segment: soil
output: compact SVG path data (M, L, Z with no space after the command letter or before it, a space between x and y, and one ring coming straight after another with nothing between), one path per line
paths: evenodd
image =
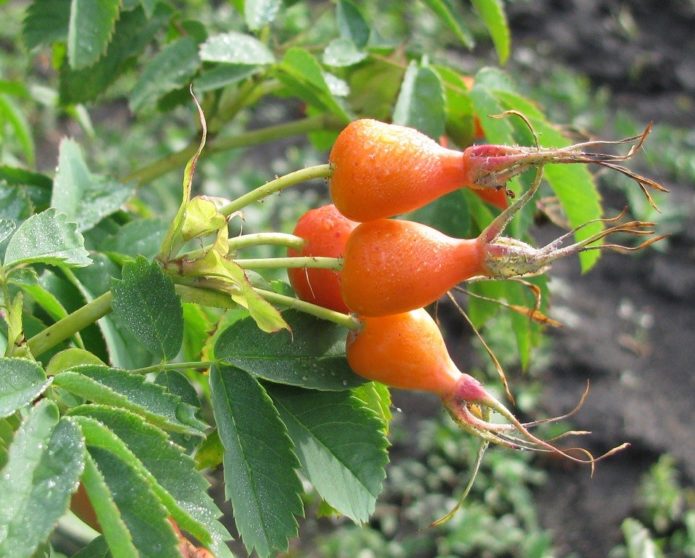
M593 479L576 468L551 468L549 481L536 497L543 524L553 530L559 556L605 557L613 546L621 541L620 522L635 511L635 491L640 478L664 451L676 457L685 485L695 479L695 442L692 435L695 377L692 364L695 357L695 190L692 184L679 184L666 175L658 177L670 190L675 204L687 212L681 230L671 237L664 251L651 250L637 257L606 255L592 272L581 277L575 262L561 261L553 267L553 313L566 324L554 335L553 362L544 378L547 411L558 414L572 408L588 379L592 383L589 399L573 421L578 428L593 431L588 439L592 449L600 453L627 440L632 448L599 464ZM695 125L695 30L695 2L684 0L643 0L630 2L587 0L518 2L507 4L517 58L510 63L534 74L539 82L550 64L560 63L588 76L595 87L609 87L614 106L629 110L639 119L690 127ZM618 210L623 200L614 200Z

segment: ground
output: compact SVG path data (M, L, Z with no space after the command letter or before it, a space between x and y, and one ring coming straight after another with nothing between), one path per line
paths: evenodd
M594 478L560 467L550 468L550 479L538 496L538 505L544 524L554 530L560 557L573 552L585 557L604 557L620 539L619 523L633 511L635 487L640 477L663 451L675 456L687 482L695 478L695 443L692 436L694 387L693 360L695 353L695 189L693 183L679 183L667 176L656 177L670 188L674 206L682 208L686 216L679 231L671 237L664 252L652 250L640 256L607 255L591 273L581 277L574 263L562 262L553 268L553 313L564 319L565 327L554 334L553 362L544 378L546 408L555 414L570 409L589 378L592 392L584 408L574 419L577 427L592 431L591 446L600 452L627 440L633 445L629 450L600 464ZM613 106L631 110L639 119L687 127L695 125L695 32L695 4L684 0L632 2L577 0L511 3L508 8L516 52L534 51L588 75L594 87L609 87ZM535 71L541 74L544 68L534 65ZM572 289L561 288L571 281ZM523 66L523 59L512 63Z

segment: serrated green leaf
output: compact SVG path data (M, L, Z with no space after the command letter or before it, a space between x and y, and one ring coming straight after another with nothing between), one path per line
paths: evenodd
M336 9L336 17L339 31L341 37L349 39L359 50L366 46L370 36L370 29L368 24L355 4L348 0L339 0Z
M67 38L70 15L71 0L34 0L27 9L23 23L22 33L24 41L29 50L41 45L48 45L55 41L65 41Z
M114 558L121 556L130 558L134 556L145 558L180 558L177 539L167 516L167 512L152 492L146 480L123 461L108 451L100 448L88 448L94 467L98 474L97 481L91 485L101 488L93 499L89 485L85 483L86 488ZM129 535L123 541L124 531ZM134 554L132 549L137 549Z
M130 532L120 513L116 503L102 473L87 451L85 462L85 468L81 481L96 515L110 554L114 558L129 558L139 555Z
M30 403L40 395L50 383L41 367L35 362L30 360L17 358L0 358L0 418L10 415L20 408Z
M284 425L265 390L252 376L236 368L214 365L210 377L212 407L224 450L225 495L232 503L236 525L249 554L254 550L262 557L269 556L274 551L287 549L289 538L297 535L297 522L295 516L303 515L303 506L299 495L303 489L295 470L299 466Z
M12 130L22 151L25 160L32 167L35 163L35 148L30 125L19 106L8 96L0 94L0 122L5 121Z
M67 63L63 64L60 73L60 98L61 104L70 104L81 103L93 100L107 89L121 74L127 67L130 59L140 54L158 31L165 25L172 11L160 2L153 16L148 19L141 8L123 13L116 25L114 35L105 54L94 65L78 70L71 69Z
M308 479L326 502L341 513L358 522L366 522L375 509L376 500L382 488L388 456L386 449L388 444L384 434L384 425L375 414L349 392L320 392L275 386L270 393L293 441L304 471Z
M351 39L341 37L332 40L327 46L323 53L322 62L328 66L341 67L348 67L356 64L367 58L367 53L356 46Z
M241 64L221 64L212 68L202 71L199 77L194 80L194 88L198 93L219 89L243 80L261 71L261 66Z
M78 225L78 229L82 232L89 230L107 216L117 211L126 202L133 192L132 188L106 177L94 175L90 172L85 162L81 148L73 139L65 138L60 143L58 168L55 176L51 202L51 206L63 213Z
M415 128L436 140L444 133L446 120L445 107L445 100L442 85L437 75L431 68L419 65L413 61L409 65L402 82L400 92L393 113L393 123Z
M59 519L68 510L71 494L76 490L84 465L84 442L78 429L66 420L61 420L53 431L41 459L33 473L33 483L32 490L20 513L14 516L8 528L9 534L7 540L0 543L0 553L7 542L6 548L11 548L14 556L22 556L17 550L29 548L47 538Z
M129 103L132 111L138 112L152 105L166 94L188 84L199 68L201 63L198 53L198 45L192 37L184 37L169 44L153 58L146 65L132 91Z
M0 555L16 558L30 557L41 542L46 539L59 519L68 508L71 494L76 490L84 465L84 442L78 429L67 420L58 420L58 410L54 403L44 400L33 409L19 430L9 450L9 459L0 478L0 492L3 496L3 504L0 508Z
M150 483L152 489L172 515L180 527L193 535L200 541L214 551L216 556L231 556L224 541L232 538L218 520L221 512L207 493L209 484L203 475L196 470L193 459L172 443L163 431L142 421L139 416L127 411L95 405L87 405L70 410L73 417L88 417L99 422L122 441L133 455L140 463L133 466L147 479L151 478L156 481L156 486ZM120 455L121 450L115 450L111 445L94 443L115 453L127 463L130 458L126 455ZM89 436L86 443L90 444Z
M166 430L200 435L200 430L208 426L195 417L196 408L181 401L180 397L168 393L160 386L146 382L144 377L124 371L96 365L83 365L61 372L54 377L54 385L61 387L72 393L93 402L127 409L144 417L153 424Z
M258 31L275 20L282 4L282 0L244 0L244 16L247 27L253 31Z
M478 13L489 32L498 55L499 64L505 64L509 56L511 39L503 4L500 0L471 0L474 7Z
M353 396L360 400L380 418L384 432L388 432L390 423L392 418L391 405L391 395L388 387L380 382L368 382L352 390Z
M472 49L475 44L474 38L472 34L455 10L455 8L452 3L446 0L422 0L456 36L466 48Z
M6 267L12 265L40 263L53 265L86 266L93 263L84 247L84 239L77 229L77 225L69 221L67 217L52 208L30 217L19 226L10 239L5 252L4 263Z
M113 33L116 22L119 16L120 6L120 0L72 0L67 39L67 51L70 67L74 69L81 69L89 66L96 62L105 53Z
M143 346L130 336L129 332L122 327L113 314L108 314L96 322L105 343L110 363L116 367L129 369L142 367L152 364L152 355ZM74 273L69 272L65 274L74 286L79 290L86 302L90 302L110 290L112 277L120 277L120 269L108 258L102 254L97 253L93 255L94 265L76 270Z
M278 68L277 77L292 93L310 104L320 109L327 110L348 122L350 118L344 107L340 104L332 94L326 82L322 68L314 56L306 50L296 47L292 47L286 51L282 61Z
M282 314L291 328L291 333L285 331L272 334L261 333L250 318L236 322L219 336L215 344L215 357L258 377L273 382L320 390L341 391L361 384L365 381L351 371L344 356L346 331L338 326L297 311L288 311Z
M200 58L204 61L243 65L267 65L275 62L275 57L266 45L251 35L235 32L229 32L210 37L200 47Z
M125 265L122 271L122 280L113 280L112 285L113 300L112 305L114 314L120 321L149 351L162 360L171 360L178 354L183 338L183 313L180 300L175 291L173 281L166 276L155 262L151 262L140 256L138 259Z

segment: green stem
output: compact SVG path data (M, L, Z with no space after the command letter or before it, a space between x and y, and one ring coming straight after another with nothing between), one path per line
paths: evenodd
M321 178L328 178L331 173L331 168L329 164L322 164L309 167L290 173L275 179L237 198L219 210L223 215L228 216L248 205L289 187L309 180Z
M175 284L175 288L176 292L181 298L183 302L193 303L216 308L231 309L239 306L231 299L229 295L216 291L179 284Z
M355 317L332 310L288 296L258 288L253 289L270 302L289 307L331 322L352 330L356 330L360 327L360 323Z
M130 373L145 374L152 372L156 372L169 370L190 369L201 369L208 368L215 364L213 361L204 361L202 362L185 362L163 363L141 368L129 370Z
M110 312L113 296L111 291L107 291L92 301L43 330L28 340L27 344L33 356L37 357L95 322ZM270 302L284 305L332 322L350 329L355 329L359 327L359 322L351 316L327 309L295 298L256 288L255 290ZM177 284L175 288L183 301L200 304L205 306L229 309L239 306L227 295L219 292Z
M112 293L108 291L87 304L43 330L28 340L28 346L32 354L37 357L96 321L111 311Z
M260 258L236 259L233 261L245 269L267 269L290 268L314 268L338 270L342 269L343 262L341 258L323 257L310 256L306 257L294 257Z
M264 245L271 245L297 249L301 249L305 241L301 237L291 234L275 232L264 232L260 233L255 233L234 237L228 240L228 245L231 250L235 250L253 246Z
M318 115L291 122L242 133L229 137L218 137L211 141L206 148L206 153L209 154L266 143L279 139L325 129L339 129L343 124L337 119L329 115ZM179 151L168 155L135 171L120 179L123 183L134 182L141 186L176 169L181 169L197 150L199 142L195 141Z

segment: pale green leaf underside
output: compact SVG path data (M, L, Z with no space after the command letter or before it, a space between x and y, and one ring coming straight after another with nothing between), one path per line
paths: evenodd
M8 242L4 259L4 266L23 264L41 263L57 265L86 266L92 263L88 253L84 247L84 239L77 229L77 225L69 220L64 214L58 212L54 209L49 209L43 212L31 216L18 227Z
M90 229L105 217L115 212L125 203L132 193L132 189L111 179L105 177L94 175L88 169L79 145L74 140L65 138L61 141L59 153L59 160L52 193L51 206L61 212L78 225L78 229L83 232Z
M8 416L12 414L21 407L30 403L43 392L50 383L41 367L34 361L16 358L0 358L0 418Z
M231 64L260 65L272 64L276 59L267 46L253 36L235 32L229 32L210 37L200 48L200 57L203 61L212 62L219 62Z
M253 31L257 31L273 22L277 15L282 4L282 0L245 0L244 5L244 14L246 23L249 29Z

